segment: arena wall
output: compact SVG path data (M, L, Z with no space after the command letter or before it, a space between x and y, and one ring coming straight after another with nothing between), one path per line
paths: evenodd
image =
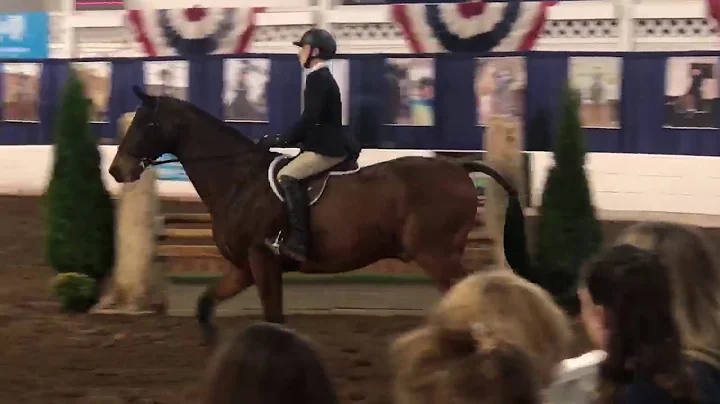
M633 154L589 153L586 165L597 209L607 211L642 212L660 212L720 215L720 159L711 157ZM0 146L0 194L13 195L42 195L52 169L52 146ZM547 171L552 163L552 155L548 153L532 152L530 156L530 187L533 206L539 206ZM370 149L363 152L359 162L363 166L407 155L429 155L433 152L418 150L380 150ZM177 181L159 181L158 187L161 196L167 198L194 199L198 196L189 182ZM117 146L100 146L104 179L110 192L117 192L119 186L106 172ZM292 148L280 151L293 152Z

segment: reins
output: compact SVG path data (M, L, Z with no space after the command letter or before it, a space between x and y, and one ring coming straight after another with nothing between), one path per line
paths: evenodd
M158 166L167 164L172 163L183 163L177 158L170 159L164 160L160 160L145 158L140 159L140 163L143 169L147 168L151 166ZM199 161L206 161L220 159L233 158L238 157L238 154L229 154L231 155L226 155L208 156L195 158L186 160L186 163L194 162Z
M151 166L158 166L171 163L180 163L179 159L175 158L176 159L160 160L162 161L147 159L148 158L144 158L140 160L140 164L143 168L143 169L147 168Z

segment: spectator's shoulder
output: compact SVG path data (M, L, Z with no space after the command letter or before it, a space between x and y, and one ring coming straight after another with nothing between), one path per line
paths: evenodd
M589 352L577 357L564 360L558 366L556 378L552 385L548 388L546 394L550 403L557 404L580 404L593 402L598 381L598 369L601 362L606 358L606 352L597 350Z

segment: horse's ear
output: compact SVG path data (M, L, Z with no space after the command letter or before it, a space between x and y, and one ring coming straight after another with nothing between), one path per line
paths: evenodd
M144 92L139 86L133 84L132 89L136 96L145 104L149 104L151 100L151 96Z

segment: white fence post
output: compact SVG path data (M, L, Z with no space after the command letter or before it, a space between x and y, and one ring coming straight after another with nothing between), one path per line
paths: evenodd
M77 43L75 36L75 28L73 22L73 16L75 9L75 2L72 0L62 0L62 7L61 12L63 16L62 22L63 30L63 36L62 40L63 46L63 53L64 57L69 58L77 57L77 51L76 53Z
M618 43L618 51L632 51L634 48L635 39L634 24L634 10L636 1L632 0L616 0L615 4L617 17L620 30L620 37Z
M333 7L333 0L317 0L317 27L320 28L325 29L331 32L332 30L332 25L329 20L329 16L331 11Z

